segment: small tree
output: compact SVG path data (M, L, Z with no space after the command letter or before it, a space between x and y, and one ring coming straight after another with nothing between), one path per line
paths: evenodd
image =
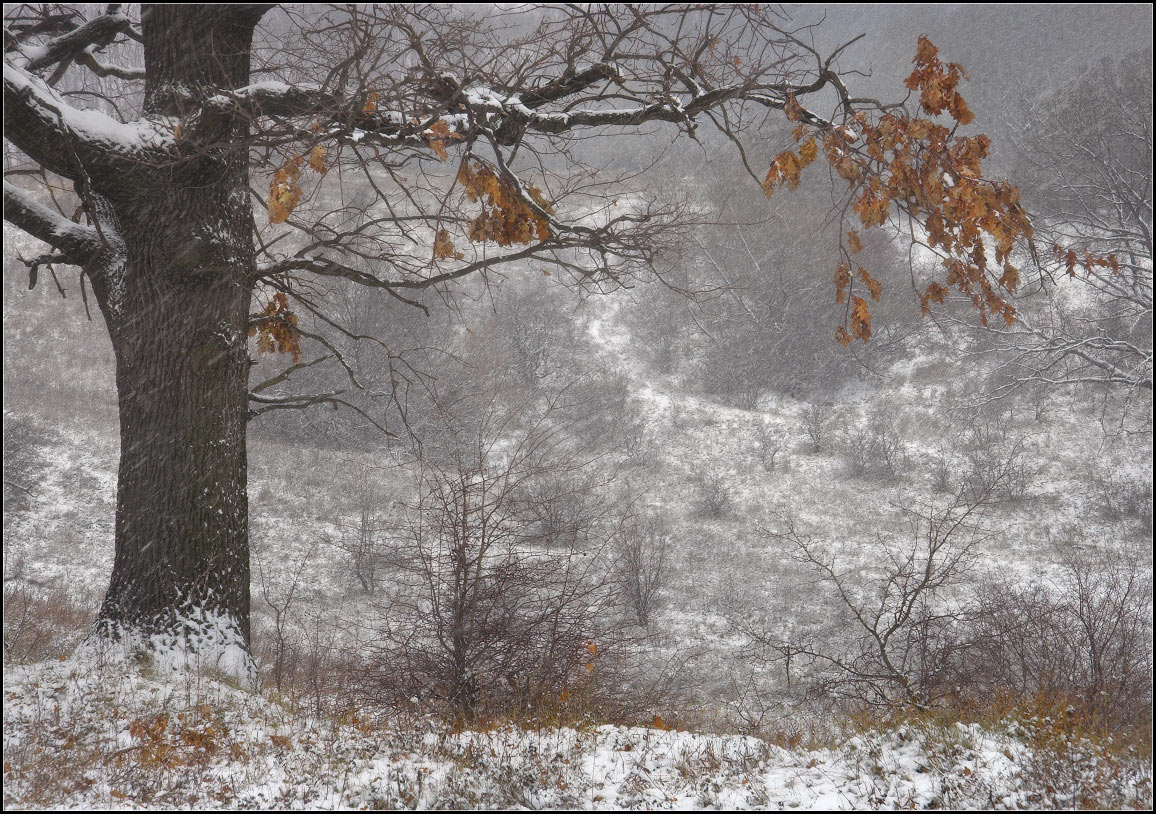
M354 489L355 515L349 519L344 519L339 523L341 536L336 545L348 555L353 573L361 587L366 593L373 594L376 590L379 577L379 569L384 557L383 547L386 539L387 529L382 493L369 468L365 466L358 474Z
M968 640L960 633L973 612L961 590L976 559L975 547L988 535L974 522L991 494L967 495L961 489L946 507L931 509L902 508L910 523L911 533L905 540L881 539L877 543L886 559L880 574L866 583L857 578L854 570L840 569L836 559L822 543L801 533L788 518L784 529L768 533L793 545L799 560L814 570L840 609L847 633L844 642L817 637L778 641L766 634L755 634L758 643L778 654L787 666L819 667L821 687L836 697L880 707L932 704L951 694L964 667Z
M638 624L648 627L658 603L659 592L665 587L668 575L668 562L669 538L663 523L655 517L630 517L618 537L618 566L624 585L625 594L630 608Z
M443 432L453 440L441 455L418 461L418 499L408 507L391 544L400 570L393 595L381 604L387 619L378 651L384 675L407 669L409 681L437 684L453 713L466 719L513 704L537 704L559 697L592 659L591 644L601 639L616 597L609 571L614 529L599 522L603 510L581 475L587 465L574 457L549 408L527 424L525 411L504 412L494 404L472 430L463 430L457 420L446 420ZM547 538L542 535L540 501L549 501L548 489L561 485L565 505L585 507L580 513L566 513L563 527Z

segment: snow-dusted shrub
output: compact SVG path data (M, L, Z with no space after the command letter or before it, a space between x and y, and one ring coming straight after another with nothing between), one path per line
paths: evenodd
M633 517L627 520L618 536L618 565L628 605L638 623L644 626L648 625L657 606L659 593L664 586L669 575L667 560L669 545L669 536L660 518L650 517Z
M766 422L761 420L756 423L757 443L757 454L766 472L774 472L776 467L776 460L778 456L785 448L787 444L787 435L782 431L772 427Z
M993 500L1004 501L1016 501L1024 499L1034 473L1029 466L1027 449L1022 439L1013 439L992 446L970 445L964 450L964 485L968 494L975 495L990 493Z
M1108 465L1098 466L1092 475L1092 485L1102 516L1109 521L1131 520L1137 523L1144 532L1151 536L1153 529L1153 498L1152 477L1150 465L1131 471L1121 461Z
M1000 501L1017 501L1026 497L1033 472L1029 464L1028 450L1023 437L1014 433L1014 413L997 404L988 404L965 412L966 425L959 441L959 453L962 458L962 480L969 495L976 495L990 492L992 499Z
M823 405L813 403L806 406L801 415L801 422L802 428L809 441L813 452L820 452L824 450L829 438L833 422L830 408Z
M843 427L838 436L838 448L846 464L848 473L856 477L863 477L871 471L875 458L873 452L870 433L866 428L855 424Z
M733 495L729 480L723 472L713 471L701 471L695 478L697 488L700 511L704 516L717 519L723 517L731 510L733 503Z
M766 533L793 546L796 558L819 577L819 589L833 601L837 615L833 630L798 631L783 639L769 632L747 632L765 657L781 662L822 695L853 703L883 708L936 704L951 692L964 655L960 635L968 609L954 597L975 561L974 549L986 534L976 522L978 505L957 494L950 504L936 508L902 508L911 523L911 536L880 538L881 564L869 577L838 566L831 542L806 535L791 518L781 518L782 527Z
M981 588L969 630L969 669L966 677L972 691L990 697L1002 692L1027 697L1035 695L1069 699L1081 713L1108 729L1139 729L1150 719L1152 706L1152 591L1151 560L1133 552L1115 550L1107 553L1073 545L1064 555L1062 572L1057 580L1020 586L1004 583L988 583Z
M907 443L905 423L897 407L888 403L876 404L870 412L867 425L870 436L870 444L879 470L892 477L900 475L904 466Z
M909 504L896 507L909 524L907 534L879 533L874 567L867 570L848 569L837 557L838 542L809 536L791 516L782 516L764 533L793 547L797 561L818 577L818 588L838 610L828 626L817 620L808 630L792 630L788 636L744 626L754 652L795 672L821 694L844 702L880 708L924 707L951 702L970 670L971 624L977 611L967 592L980 545L993 534L982 518L1007 472L1002 470L978 493L961 486L949 501L927 506Z
M353 505L350 513L341 517L338 522L340 536L336 542L337 547L346 554L352 574L364 592L372 594L376 591L381 572L387 558L386 541L388 527L386 513L389 502L379 481L371 469L363 467L356 475L352 491Z
M889 405L882 404L872 408L864 424L853 423L843 427L839 437L838 446L847 464L850 474L859 477L870 475L894 478L902 473L906 461L905 452L907 445L904 423L897 409Z
M389 594L374 602L381 616L371 636L370 692L383 698L410 686L454 716L469 719L555 702L594 673L600 647L605 648L616 597L612 560L615 527L609 502L595 491L606 482L593 477L589 466L561 436L550 411L506 412L496 407L481 413L482 423L459 422L446 413L441 455L418 461L413 498L405 502L390 542L395 569Z
M941 439L934 446L931 453L931 480L933 491L941 493L953 492L956 487L961 467L961 458L955 447L956 445L950 441Z

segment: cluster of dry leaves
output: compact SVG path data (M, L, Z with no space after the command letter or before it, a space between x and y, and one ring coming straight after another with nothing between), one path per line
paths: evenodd
M257 349L259 353L290 353L295 364L301 361L300 333L297 328L298 318L289 307L288 295L283 292L276 292L271 298L262 311L250 317L249 337L257 336Z
M940 61L937 48L925 37L919 38L914 70L906 80L907 89L918 92L924 118L888 112L872 122L860 111L845 125L821 129L824 156L837 175L848 182L851 192L850 206L864 228L882 227L894 207L922 226L924 243L939 253L945 276L929 283L920 295L921 311L927 315L933 303L943 303L952 288L969 297L983 324L996 315L1009 325L1015 321L1016 310L1009 300L1021 284L1020 269L1011 261L1014 247L1025 244L1035 258L1032 224L1020 203L1020 192L1012 183L984 179L981 162L988 156L990 141L985 135L959 136L956 129L975 118L957 89L966 74L960 65ZM866 299L851 293L857 279L873 301L879 301L883 287L859 264L853 274L851 257L863 249L858 233L851 229L844 244L845 259L835 271L836 302L848 304L846 321L836 329L836 340L847 346L854 337L866 342L871 336L871 319ZM775 157L762 185L768 197L779 187L797 188L801 170L818 158L814 136L809 136L796 152L788 150ZM1115 257L1080 257L1057 246L1053 250L1072 276L1081 262L1085 269L1116 266ZM797 103L792 97L784 108L789 119L800 122L794 133L797 142L810 134ZM928 117L948 115L950 126Z

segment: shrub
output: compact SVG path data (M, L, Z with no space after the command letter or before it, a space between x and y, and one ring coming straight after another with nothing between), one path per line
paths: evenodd
M728 514L732 506L733 500L731 487L727 478L723 473L716 471L703 471L696 478L701 513L705 516L714 519L718 519Z
M831 414L829 408L823 405L815 404L809 404L803 411L801 418L803 430L810 442L812 451L817 453L823 451L831 429Z
M1117 462L1097 467L1092 476L1093 493L1098 501L1100 513L1108 521L1132 520L1136 522L1142 531L1151 536L1153 529L1153 494L1151 473L1131 472Z
M613 531L607 503L594 491L599 481L561 438L549 409L540 414L492 412L480 425L467 429L446 414L445 446L437 459L418 459L416 498L404 505L390 543L398 569L393 582L394 592L375 603L381 617L371 655L380 684L373 692L387 695L400 687L422 687L422 697L437 696L451 715L466 721L556 699L589 674L597 646L612 637L607 628L617 596L611 575Z
M69 652L87 633L93 621L93 613L83 602L57 591L33 586L14 580L4 587L3 606L3 635L5 659L23 663L60 657Z
M850 475L863 476L871 474L888 477L895 477L902 473L905 460L906 439L901 418L897 410L891 406L879 405L871 410L864 425L851 425L843 429L839 445L840 450L847 463Z
M759 421L756 426L759 459L767 472L774 472L776 467L776 459L779 453L783 451L786 446L787 438L786 434L780 430L774 428L764 421Z
M669 546L669 537L661 520L655 517L632 517L624 525L618 537L618 563L628 604L638 623L644 626L649 624L657 605L658 595L665 583L668 574L667 557Z
M1007 690L1021 697L1039 694L1070 699L1085 715L1107 729L1144 727L1150 716L1152 700L1152 666L1151 625L1152 591L1151 565L1135 553L1098 551L1071 546L1064 552L1060 577L1052 583L1036 582L1021 586L990 582L980 589L971 627L969 683L987 697Z

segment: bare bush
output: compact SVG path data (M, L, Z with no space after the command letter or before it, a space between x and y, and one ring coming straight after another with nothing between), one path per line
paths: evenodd
M667 561L669 538L664 524L658 517L632 517L626 522L618 537L618 564L628 604L638 624L645 626L649 625L658 602L658 595L665 585L668 574Z
M965 424L963 444L968 448L978 448L1002 446L1013 440L1012 433L1014 423L1012 411L994 402L963 410L962 414Z
M903 468L907 443L904 423L897 407L892 404L879 404L872 409L868 418L868 425L871 447L879 469L892 477L899 475Z
M592 503L597 482L592 472L574 471L563 468L557 471L543 471L523 483L514 496L518 503L519 521L525 525L524 533L528 542L553 551L569 551L578 543L581 536L588 530L595 508Z
M767 385L769 364L765 346L759 341L758 330L749 326L729 325L727 330L719 330L714 336L715 342L709 345L704 355L702 379L705 390L716 395L725 403L747 410L756 410Z
M1031 408L1034 421L1038 423L1044 423L1048 416L1048 408L1052 404L1053 394L1049 387L1036 383L1024 387L1024 400Z
M828 439L831 427L831 412L828 407L818 404L809 404L804 410L801 417L802 427L811 444L812 452L822 452Z
M989 494L992 500L1006 502L1018 501L1025 498L1034 472L1029 468L1027 451L1023 440L1017 438L986 446L973 444L964 449L964 487L969 495Z
M855 476L876 475L888 477L897 477L904 469L906 442L903 423L897 409L888 405L879 405L872 409L863 425L853 424L844 428L841 434L839 448L848 465L850 473Z
M618 438L620 451L626 463L642 466L652 464L654 456L654 442L646 420L642 416L635 414L624 418L619 426Z
M971 630L969 683L972 693L988 698L1008 690L1021 697L1040 696L1069 699L1108 727L1142 727L1150 719L1152 699L1152 592L1151 563L1134 553L1098 551L1073 547L1064 554L1059 579L1018 586L1005 583L988 583L981 588Z
M593 452L608 453L615 460L639 464L644 463L651 451L647 435L647 423L632 395L632 385L628 377L593 368L559 393L558 406L566 414L571 433L577 437Z
M945 507L929 508L899 507L910 523L910 534L903 540L879 538L884 564L877 576L864 580L859 570L840 568L828 545L801 533L789 517L782 530L767 533L792 545L800 562L815 572L841 612L842 642L825 634L776 641L773 634L749 632L758 647L775 653L789 671L793 663L804 670L816 670L816 684L824 694L873 706L912 705L922 707L939 702L951 694L966 664L967 642L962 633L972 613L963 590L976 558L975 548L988 534L977 521L999 483L996 479L983 493L969 493L962 487Z
M1092 475L1093 492L1098 501L1101 516L1110 521L1130 520L1136 522L1144 532L1151 536L1153 529L1153 493L1151 472L1130 472L1117 462L1097 467Z
M1099 732L1145 733L1150 722L1152 699L1152 581L1150 556L1121 550L1101 551L1071 543L1064 552L1057 577L1021 584L997 578L973 586L970 577L980 530L971 522L985 502L961 490L947 509L909 513L914 534L905 545L881 540L888 557L881 573L865 580L858 569L840 568L826 545L799 532L791 522L772 536L791 542L802 562L815 571L843 614L829 630L782 639L769 629L741 623L739 627L752 641L753 653L807 677L810 692L880 708L981 705L1023 710L1038 705L1060 709Z
M351 517L341 519L338 524L341 535L336 544L348 557L353 575L366 593L372 594L376 591L379 569L385 558L384 548L387 530L386 502L371 469L363 466L357 476L353 497L355 514Z
M865 476L871 471L875 459L872 448L870 432L865 428L857 425L850 425L843 428L839 435L839 450L847 466L848 471L852 476L859 477Z
M731 510L733 502L732 490L728 478L720 471L703 471L696 476L695 481L697 485L700 510L704 516L715 519L723 517Z
M931 466L932 488L937 492L946 493L955 491L959 478L959 471L962 465L960 456L956 450L956 443L940 439L935 445L931 453Z
M523 286L511 288L498 315L499 332L507 350L507 358L524 385L533 388L545 385L551 378L571 365L571 354L578 340L567 299L559 295L561 287Z
M62 657L87 635L94 617L83 601L46 587L34 586L18 580L4 585L3 608L3 637L5 661L22 663Z
M758 439L758 456L765 470L770 473L775 471L777 455L786 447L787 438L785 433L772 427L764 421L760 421L755 425Z
M557 699L582 677L598 646L610 638L607 627L615 600L610 557L615 532L604 503L587 493L595 484L562 436L549 411L528 422L525 415L494 409L470 430L446 416L445 435L453 442L438 460L418 460L417 499L405 505L393 542L399 568L393 593L378 602L384 621L373 649L380 681L425 688L424 696L439 695L453 715L466 719ZM391 688L379 686L373 691L388 694Z
M288 584L279 588L274 586L274 579L262 562L258 549L252 551L256 562L262 600L272 614L272 635L268 647L272 661L272 685L280 692L294 666L296 645L293 625L290 614L305 571L313 559L318 547L316 542L298 562L296 568L288 578Z
M833 652L826 644L814 640L784 645L780 652L791 652L828 669L822 679L824 690L833 695L879 706L901 704L928 705L948 694L963 651L953 632L965 617L966 609L946 595L961 584L974 562L973 547L979 539L976 527L968 522L979 505L958 498L944 510L921 512L909 509L914 534L911 542L887 547L885 572L867 586L854 585L847 574L836 571L835 562L817 543L790 530L789 535L801 559L817 570L836 595L854 631L850 648L844 653Z

